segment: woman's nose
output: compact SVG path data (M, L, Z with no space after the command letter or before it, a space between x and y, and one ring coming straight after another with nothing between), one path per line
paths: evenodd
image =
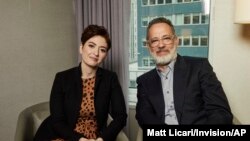
M99 54L99 48L97 46L94 50L94 53L97 57Z

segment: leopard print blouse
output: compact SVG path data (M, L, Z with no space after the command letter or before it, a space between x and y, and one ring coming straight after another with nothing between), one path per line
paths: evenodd
M75 129L73 130L79 133L84 135L86 138L91 139L95 139L98 137L97 128L97 124L95 111L94 102L94 93L95 77L91 77L93 78L83 79L83 93L81 107L80 111L80 115L78 118ZM64 141L63 139L59 138L57 139L51 141Z

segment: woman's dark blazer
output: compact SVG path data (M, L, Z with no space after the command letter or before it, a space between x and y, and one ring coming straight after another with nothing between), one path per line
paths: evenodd
M67 140L74 141L78 141L80 137L84 136L74 131L74 130L79 114L81 106L82 98L82 91L83 91L81 75L81 63L79 66L56 74L51 93L50 100L50 116L46 119L43 122L39 128L35 136L34 141L42 141L57 137L63 138ZM96 73L96 78L94 90L95 90L94 99L94 103L97 121L98 129L100 136L106 141L111 141L115 140L117 135L122 129L126 124L126 117L127 119L126 108L123 93L117 77L116 73L100 68L99 67ZM107 122L108 114L110 114L113 120L107 127Z

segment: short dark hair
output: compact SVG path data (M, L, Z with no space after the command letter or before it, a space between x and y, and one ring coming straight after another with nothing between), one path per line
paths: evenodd
M83 32L81 36L81 43L84 45L86 41L93 37L94 36L101 36L106 40L108 47L109 50L111 47L111 42L109 34L107 30L102 26L94 25L90 25L86 27Z
M147 28L147 36L146 37L148 41L149 36L148 38L149 34L148 36L149 32L149 30L152 26L153 25L159 23L165 23L169 25L171 27L173 34L175 34L175 30L173 25L171 21L170 20L163 17L160 17L156 18L150 21Z

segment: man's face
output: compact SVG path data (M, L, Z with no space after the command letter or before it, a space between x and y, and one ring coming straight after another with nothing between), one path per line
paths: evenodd
M173 33L170 26L168 24L164 23L158 23L151 26L148 33L148 45L150 53L155 60L157 65L165 65L169 63L174 59L176 58L177 54L178 38Z

